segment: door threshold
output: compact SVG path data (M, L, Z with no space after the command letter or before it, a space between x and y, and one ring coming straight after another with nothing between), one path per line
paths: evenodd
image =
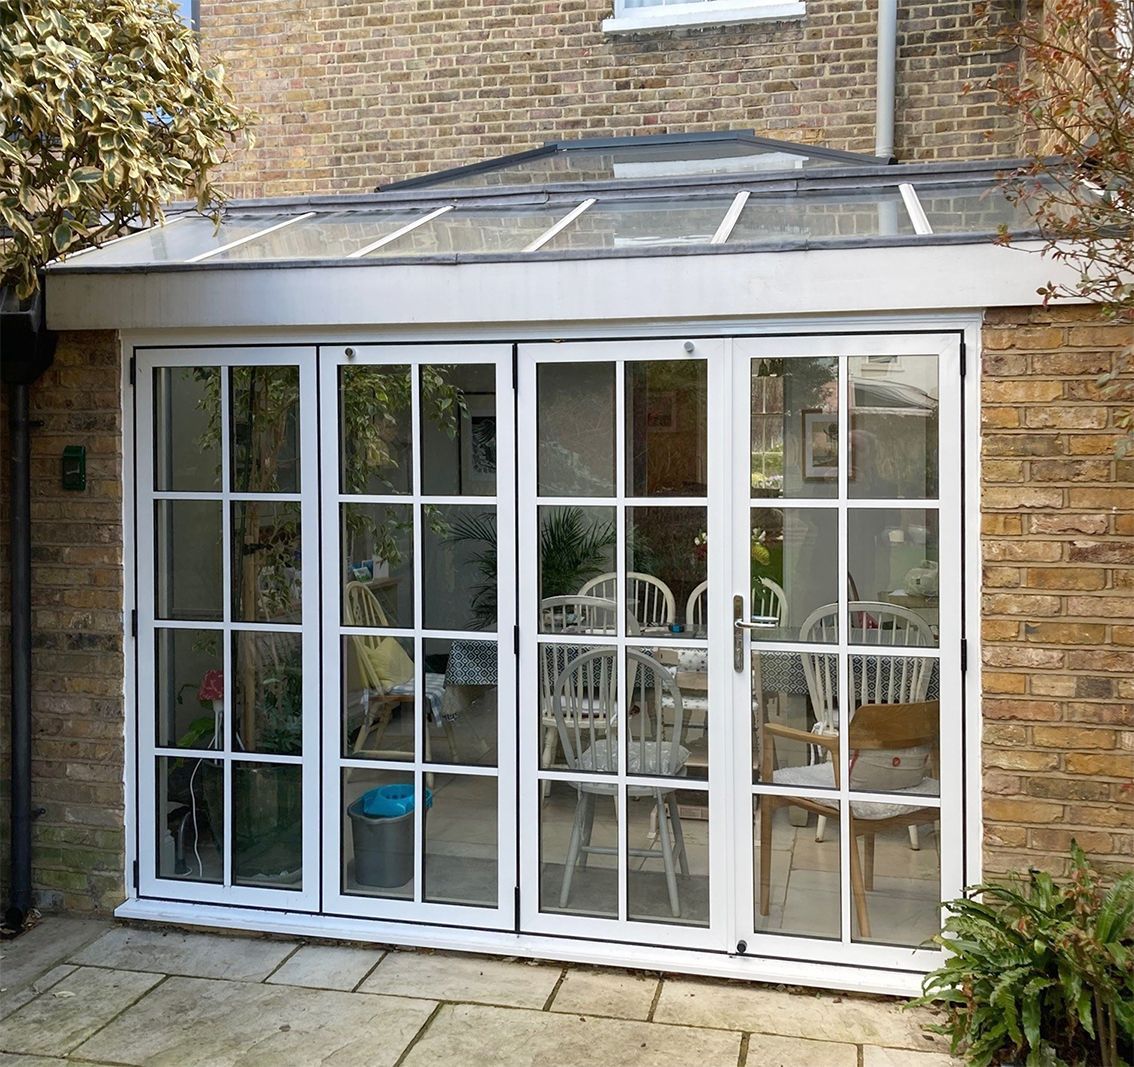
M114 910L115 918L213 929L293 936L313 940L350 941L409 948L425 948L674 973L905 997L921 994L922 971L904 971L680 949L671 949L561 937L403 923L348 917L307 914L250 908L137 898L128 900Z

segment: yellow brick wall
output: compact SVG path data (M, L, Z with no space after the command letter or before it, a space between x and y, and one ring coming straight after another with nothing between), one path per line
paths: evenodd
M804 18L702 30L611 36L601 33L601 21L612 13L612 0L486 2L481 0L286 0L270 3L245 0L200 0L202 38L207 52L222 61L240 102L260 114L256 145L228 167L229 191L236 196L368 191L375 185L572 137L746 128L767 136L873 154L875 132L876 5L854 0L808 0ZM999 110L982 86L1004 56L975 25L972 0L904 0L900 7L896 152L904 160L1004 157L1018 153L1016 118ZM1014 13L1016 4L996 0L992 27Z
M1134 406L1134 372L1129 361L1134 328L1109 323L1095 308L990 311L983 334L982 564L985 862L989 875L1040 865L1062 871L1072 837L1103 867L1116 871L1134 866L1134 458L1118 459L1116 416ZM1097 376L1118 367L1125 373L1111 392L1101 390Z

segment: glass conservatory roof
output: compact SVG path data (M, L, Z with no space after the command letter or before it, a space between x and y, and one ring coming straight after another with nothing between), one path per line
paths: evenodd
M776 142L743 133L689 137L644 137L556 143L528 152L392 185L372 194L231 203L219 223L191 211L169 211L166 224L137 232L53 264L52 270L121 272L162 269L276 268L288 266L601 257L815 249L875 244L914 244L986 241L1005 228L1014 236L1034 235L1035 227L1025 209L1007 200L999 180L1011 162L888 165L874 158Z

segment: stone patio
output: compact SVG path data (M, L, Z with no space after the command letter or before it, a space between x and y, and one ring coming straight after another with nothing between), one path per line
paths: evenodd
M734 1067L945 1067L956 1062L920 1030L926 1014L901 1010L899 1002L876 998L794 991L768 986L504 959L136 927L50 916L17 940L0 943L0 1067L120 1064L219 1067L257 1064L348 1067L428 1067L439 1062L460 1067L512 1067L552 1063L560 1067Z

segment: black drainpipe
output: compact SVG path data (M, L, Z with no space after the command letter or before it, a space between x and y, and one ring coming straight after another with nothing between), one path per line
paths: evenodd
M11 718L11 772L10 837L11 865L9 899L4 914L4 926L15 932L22 930L32 905L31 852L32 799L31 786L31 701L32 689L31 620L30 429L34 425L29 418L29 386L52 363L56 336L46 329L44 304L40 295L21 301L9 290L0 290L0 373L7 389L10 438L9 505L10 514Z

